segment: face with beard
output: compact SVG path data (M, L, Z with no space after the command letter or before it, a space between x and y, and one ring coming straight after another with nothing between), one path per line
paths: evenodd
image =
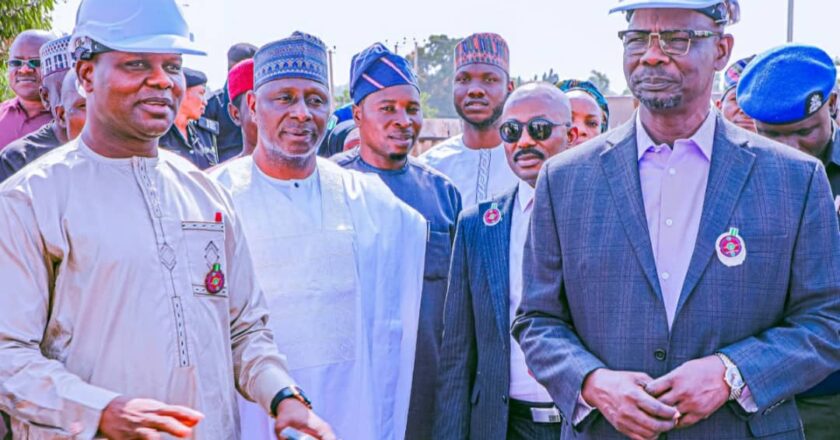
M468 124L478 130L486 130L492 128L502 114L505 101L511 89L507 73L497 66L488 64L474 63L461 66L455 73L453 92L455 109L461 118Z
M324 135L329 112L329 94L325 85L312 80L300 78L283 78L266 83L254 91L255 99L247 100L258 129L258 150L264 150L259 154L273 157L275 161L302 167L314 160L314 155Z
M357 105L353 106L353 116L359 131L360 143L360 154L365 162L379 169L398 169L402 168L411 149L418 138L422 125L423 119L418 89L411 85L399 85L386 88L367 96Z
M731 35L724 35L705 38L695 38L691 40L689 51L684 55L669 55L662 51L658 37L652 36L653 41L645 52L640 54L632 54L625 50L624 59L624 69L628 84L634 95L646 109L653 113L658 112L678 110L690 113L708 110L715 72L723 69L728 61L733 43ZM639 9L633 15L629 24L629 30L656 32L675 30L684 30L722 32L723 29L706 16L696 11L685 9Z

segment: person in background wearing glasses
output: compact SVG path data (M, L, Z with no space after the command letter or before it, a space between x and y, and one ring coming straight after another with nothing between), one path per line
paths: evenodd
M444 314L444 329L437 389L436 415L433 438L458 440L465 439L559 439L563 420L548 393L530 374L521 350L509 333L510 324L522 294L522 258L533 201L534 187L539 170L549 158L571 147L577 138L577 129L571 124L571 105L568 98L554 85L547 83L532 83L521 86L510 95L500 119L500 134L509 166L519 181L504 194L465 210L458 223Z
M840 366L840 234L824 167L818 160L735 126L710 107L715 72L726 68L735 39L723 27L736 21L740 10L733 0L623 0L612 10L627 12L628 30L621 32L626 80L641 106L632 120L600 139L562 153L544 165L538 179L528 241L525 249L523 298L512 330L536 379L545 386L566 419L562 435L581 440L615 438L652 439L667 431L669 439L805 438L793 397L817 384Z
M54 39L54 35L48 32L37 30L28 30L19 34L10 45L8 64L8 83L15 97L0 103L0 151L11 142L40 128L52 120L52 114L44 105L40 97L41 79L41 61L39 51L42 45Z

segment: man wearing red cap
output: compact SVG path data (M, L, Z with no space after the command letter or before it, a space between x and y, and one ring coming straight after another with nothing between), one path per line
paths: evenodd
M229 71L227 87L230 101L227 105L228 114L236 126L240 127L242 136L241 152L237 157L247 156L253 153L257 143L258 130L249 109L249 100L253 100L254 70L254 59L247 59L238 63Z

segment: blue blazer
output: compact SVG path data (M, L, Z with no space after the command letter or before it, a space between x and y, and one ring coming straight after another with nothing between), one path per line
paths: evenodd
M444 309L444 320L435 409L434 439L475 440L502 439L506 437L508 421L508 392L510 380L509 258L511 223L517 187L494 200L482 203L464 211L459 218L450 269L449 282ZM500 222L492 226L484 225L483 215L492 203L497 203L502 215Z
M668 433L668 439L729 438L802 439L803 433L793 397L817 384L840 365L840 232L825 171L821 163L795 150L735 127L718 115L711 164L697 241L679 300L673 326L669 329L650 242L639 179L635 125L634 121L552 159L540 170L524 264L525 291L513 330L537 379L545 385L563 414L571 417L585 377L596 368L645 372L656 379L687 361L722 352L735 361L760 410L748 415L732 401L697 425ZM738 267L727 267L718 260L714 247L718 236L732 227L739 228L747 249L746 261ZM564 436L586 439L622 438L598 413L576 428L564 425Z

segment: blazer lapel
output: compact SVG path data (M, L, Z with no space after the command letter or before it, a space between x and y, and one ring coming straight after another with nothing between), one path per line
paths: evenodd
M518 190L515 190L500 199L498 208L502 214L502 218L498 224L491 226L481 223L480 225L482 249L481 253L488 277L487 281L491 300L494 309L500 336L506 347L509 342L510 326L509 307L510 284L509 280L510 260L509 256L511 227L514 204ZM485 211L492 206L488 203L482 205L479 214L482 219Z
M615 130L607 139L608 147L600 156L602 169L609 186L612 197L626 234L648 282L658 298L662 298L661 288L657 278L656 267L648 230L638 168L638 156L635 125L635 116L630 121Z
M748 179L755 161L755 155L747 149L748 139L733 126L729 126L720 115L717 116L715 135L707 187L696 244L681 292L675 316L675 320L681 309L695 288L715 252L714 246L719 235L727 231L730 226L739 226L728 224L743 189Z

